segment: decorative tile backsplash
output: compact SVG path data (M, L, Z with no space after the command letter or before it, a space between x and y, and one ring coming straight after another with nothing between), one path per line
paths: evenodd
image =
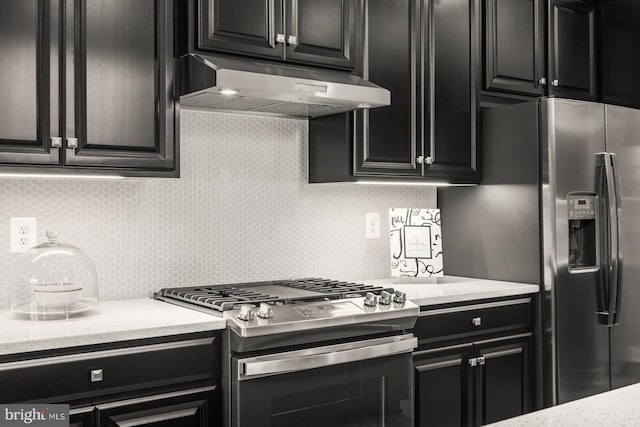
M161 287L184 285L225 283L316 276L345 280L390 277L387 214L389 208L399 206L436 207L436 190L432 187L366 186L347 184L307 184L307 121L182 109L181 114L181 178L113 181L79 180L0 179L0 309L9 307L8 293L17 255L9 253L9 218L15 216L36 216L38 221L38 242L44 242L46 229L55 228L61 241L78 246L94 261L99 276L101 300L145 297ZM366 212L381 212L381 239L365 239L365 216Z

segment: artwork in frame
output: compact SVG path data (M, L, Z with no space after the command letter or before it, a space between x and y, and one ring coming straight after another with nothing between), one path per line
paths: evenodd
M391 277L438 277L444 275L442 245L440 209L392 208L389 212L391 263Z

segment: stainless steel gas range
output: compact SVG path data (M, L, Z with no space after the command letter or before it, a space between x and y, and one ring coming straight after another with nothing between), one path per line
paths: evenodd
M305 279L161 289L156 298L198 310L221 313L229 325L223 335L223 392L226 424L235 427L262 426L387 426L408 427L413 425L413 382L411 352L417 345L417 339L406 331L414 326L420 308L406 299L405 295L388 288L314 278Z

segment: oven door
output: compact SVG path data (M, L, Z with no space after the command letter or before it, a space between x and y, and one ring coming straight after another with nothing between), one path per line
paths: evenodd
M417 345L417 339L411 334L400 335L294 351L268 354L250 358L234 357L232 365L232 425L237 427L262 426L280 427L289 426L302 427L318 426L349 427L409 427L413 425L413 381L411 352Z

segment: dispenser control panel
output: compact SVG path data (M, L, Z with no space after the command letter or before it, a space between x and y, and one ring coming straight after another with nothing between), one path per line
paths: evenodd
M568 207L568 215L570 220L575 219L595 219L595 211L596 207L595 202L596 196L592 195L582 195L578 196L574 195L569 195L567 199Z

